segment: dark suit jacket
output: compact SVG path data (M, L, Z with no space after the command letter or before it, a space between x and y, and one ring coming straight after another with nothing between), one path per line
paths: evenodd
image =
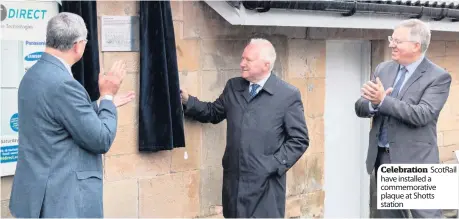
M380 127L384 116L388 116L388 139L390 147L390 154L391 162L400 164L407 163L419 164L430 163L439 163L439 153L437 143L437 123L439 115L449 95L451 80L450 74L440 67L436 65L426 58L424 58L415 71L407 81L399 93L397 97L386 96L377 113L370 113L369 104L368 100L361 98L355 103L355 109L357 116L365 118L373 117L367 160L367 169L370 174L373 170L377 155L378 147L378 140L380 132ZM388 61L378 65L373 78L379 77L383 84L385 89L392 87L397 75L399 64L393 61Z
M286 176L285 172L296 163L309 146L308 130L305 122L303 105L299 90L272 74L260 92L251 100L249 94L249 82L242 78L238 77L229 80L219 98L213 102L202 102L191 95L185 107L185 114L201 122L210 122L215 124L227 119L227 140L225 152L222 160L223 170L223 213L225 217L284 217L285 206Z

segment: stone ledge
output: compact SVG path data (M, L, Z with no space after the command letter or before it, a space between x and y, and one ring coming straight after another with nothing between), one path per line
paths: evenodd
M107 218L115 217L120 218L131 218L138 217L138 182L137 178L132 180L124 180L104 183L104 216Z
M1 177L1 201L10 199L12 186L13 180L13 176L5 176Z
M9 200L2 200L1 203L1 218L13 218L13 217L9 209Z
M199 205L200 201L199 194L199 186L200 182L199 177L200 171L190 171L186 172L173 174L169 174L148 179L139 180L139 217L195 217L199 215ZM170 206L174 206L173 210L171 210Z
M164 175L170 173L171 163L171 151L161 151L154 153L141 153L121 155L116 155L104 157L105 165L105 180L110 181L114 181L124 179L129 179L146 177L147 178L156 177L160 175Z
M317 218L323 218L323 209L325 194L323 190L311 193L290 197L287 198L286 203L286 209L285 216L288 218L296 217Z

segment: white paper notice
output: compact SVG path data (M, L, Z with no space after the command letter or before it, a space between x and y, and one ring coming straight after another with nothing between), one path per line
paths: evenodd
M18 93L17 89L1 88L1 94L0 98L1 108L1 126L0 124L1 130L1 136L7 135L10 136L17 136L19 131L18 120L19 117L18 112Z
M139 51L139 16L102 16L102 25L101 29L102 37L102 51Z
M1 40L1 58L2 56L1 63L1 88L18 88L21 78L24 73L23 58L23 45L22 47L23 42L21 41L5 40Z

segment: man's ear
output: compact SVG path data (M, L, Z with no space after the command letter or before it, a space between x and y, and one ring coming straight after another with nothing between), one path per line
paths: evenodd
M265 62L265 66L267 69L268 71L270 68L271 67L269 62Z
M416 43L414 49L415 51L419 51L422 52L422 48L421 43Z
M83 53L85 48L81 43L77 43L75 46L77 50L78 54L82 54Z
M72 52L77 53L79 52L78 43L74 43L71 49Z

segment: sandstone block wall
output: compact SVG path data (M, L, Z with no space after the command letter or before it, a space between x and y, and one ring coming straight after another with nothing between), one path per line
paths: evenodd
M372 68L380 62L390 58L386 41L392 31L327 29L319 28L232 26L203 2L173 1L172 6L181 86L202 100L213 101L221 93L226 82L230 78L239 75L239 63L243 48L251 37L264 37L272 41L277 51L276 72L282 78L300 89L305 108L305 114L311 141L311 147L292 169L288 172L286 217L323 217L323 206L325 194L323 189L324 171L324 107L326 75L325 70L326 55L325 51L326 39L372 39ZM186 148L149 154L137 152L138 99L119 109L119 120L117 137L111 150L104 157L104 191L105 217L221 217L221 186L222 176L221 159L224 149L226 137L226 121L217 125L205 124L187 120L185 124ZM457 62L459 58L459 34L435 33L429 55L433 61L449 70L454 78L449 100L441 114L438 128L441 157L444 162L453 160L451 151L459 149L459 73ZM120 92L134 90L138 92L139 76L139 54L134 52L100 52L101 63L106 70L118 59L127 60L128 74ZM137 3L132 1L98 1L98 16L109 15L138 15L139 11ZM10 216L8 206L12 177L2 177L1 208L3 217ZM185 150L189 155L187 161L183 158Z
M445 68L450 72L452 79L450 95L439 117L437 129L438 135L438 144L440 151L440 159L444 162L454 162L455 160L454 153L451 152L459 149L459 67L458 63L459 59L459 34L457 34L456 40L435 41L430 45L432 46L428 56L438 65Z

